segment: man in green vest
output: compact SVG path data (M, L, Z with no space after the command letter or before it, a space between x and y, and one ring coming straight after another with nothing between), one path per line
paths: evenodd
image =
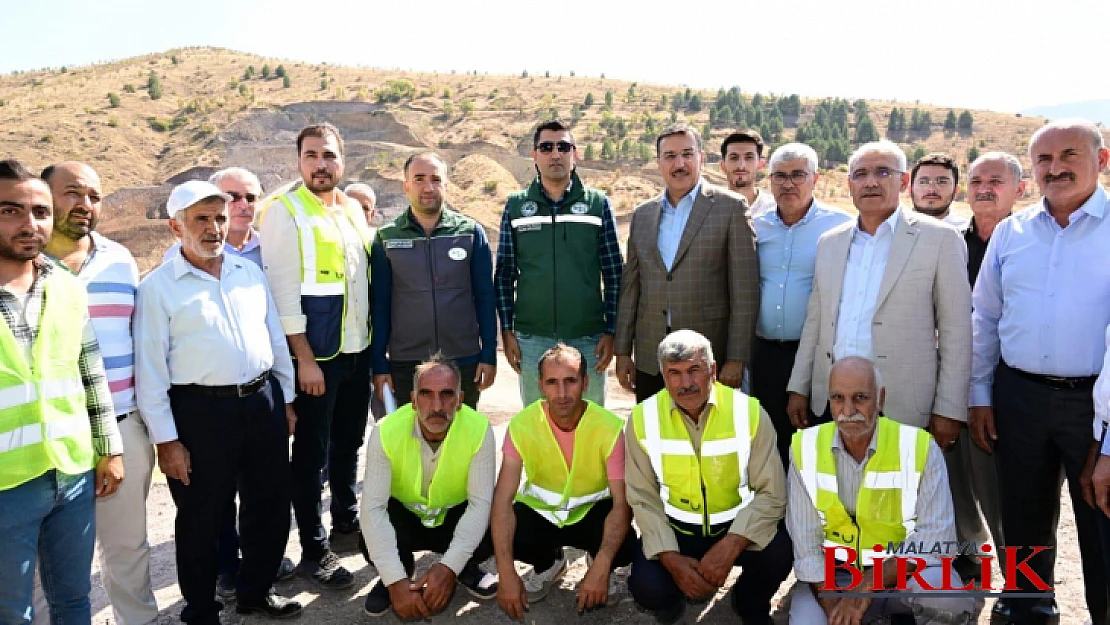
M687 600L705 599L724 586L734 565L744 568L732 590L732 607L746 625L770 625L770 600L791 571L791 543L782 525L786 496L784 471L777 451L775 428L757 400L716 381L717 368L710 339L692 330L680 330L667 335L658 346L657 358L665 388L636 406L626 428L627 493L644 545L634 558L628 586L638 606L654 613L658 623L673 623L682 618Z
M303 553L296 572L325 589L344 589L354 585L354 576L341 565L335 551L356 551L359 533L356 488L358 453L364 439L370 403L370 324L368 250L371 236L360 205L337 188L344 174L344 146L339 131L329 123L308 125L299 133L296 143L301 183L266 206L258 220L263 266L295 363L298 394L294 404L298 419L292 447L292 501ZM326 467L330 485L332 530L330 538L322 523L322 475Z
M578 613L605 605L610 599L609 582L612 569L630 564L639 547L634 533L630 531L631 511L625 499L623 419L582 397L590 384L586 360L578 350L561 343L543 353L538 363L539 383L545 398L529 405L510 422L503 446L504 457L494 496L491 531L499 574L498 601L505 613L520 620L530 604L542 600L565 571L564 545L586 550L592 560L577 593ZM523 581L514 568L516 559L533 566L533 575ZM527 476L521 486L522 473Z
M4 322L0 327L0 555L0 624L27 624L33 619L32 595L37 560L53 622L91 623L90 580L94 541L94 500L116 492L124 475L123 448L100 351L90 319L85 288L79 280L46 259L42 252L52 232L52 195L48 185L15 160L0 161L0 311Z
M790 612L790 622L820 625L827 623L868 624L884 618L893 625L921 622L963 623L974 608L974 597L923 598L919 596L899 597L889 593L865 597L831 596L820 588L828 581L851 592L870 592L873 566L882 566L884 588L908 581L910 591L921 592L920 578L933 588L940 587L944 578L941 557L957 555L928 553L935 545L956 544L955 519L943 455L928 432L881 416L886 393L876 366L864 357L852 356L838 360L831 369L829 383L830 408L834 421L799 431L792 439L787 526L793 541L795 574L800 584L794 589ZM904 543L922 552L912 554L926 563L922 570L911 560L904 567L913 574L910 580L897 580L897 561L884 551L876 552L873 546ZM862 583L853 588L850 567L862 572ZM828 565L838 566L835 580L825 580ZM963 586L955 570L950 570L952 587Z
M543 352L560 341L579 350L586 359L591 382L586 397L598 405L604 405L607 369L613 357L619 292L623 265L613 211L603 192L585 185L575 170L578 154L571 128L555 118L538 126L534 132L532 153L537 175L527 188L509 196L502 218L494 279L505 357L517 373L533 371ZM519 376L523 405L529 405L542 397L536 376L527 373Z
M372 616L382 616L392 608L400 619L427 618L444 609L459 582L476 598L489 599L497 593L495 580L476 566L493 554L487 530L496 462L495 440L487 419L462 402L461 373L456 365L438 354L416 367L411 401L383 419L374 427L368 443L361 512L364 554L381 576L365 600L364 610ZM415 551L431 551L442 554L442 559L417 580L412 580Z

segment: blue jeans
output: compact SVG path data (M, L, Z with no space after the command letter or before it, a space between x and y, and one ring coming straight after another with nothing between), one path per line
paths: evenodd
M585 358L589 377L589 384L584 398L604 407L607 373L595 371L597 360L595 353L598 342L603 335L599 334L573 339L560 339L515 332L521 354L521 372L519 379L523 405L527 406L543 397L539 383L538 363L544 353L561 341L568 346L576 348Z
M91 620L90 590L91 565L95 541L94 471L72 476L52 470L12 489L0 491L0 567L0 624L30 624L33 617L32 601L36 559L41 572L42 585L49 605L52 625L90 624Z

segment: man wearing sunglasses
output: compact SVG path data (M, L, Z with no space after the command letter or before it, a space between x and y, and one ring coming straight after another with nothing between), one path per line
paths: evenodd
M928 429L942 450L953 445L966 419L971 363L971 293L966 271L967 249L958 231L899 205L900 195L910 185L905 154L898 145L885 140L862 145L849 159L849 187L859 218L828 231L818 242L813 288L790 381L787 412L795 428L813 425L807 411L810 405L817 416L826 413L829 372L834 361L850 356L863 356L876 364L887 386L886 416L907 425Z
M963 232L967 230L969 224L968 219L952 212L950 208L959 189L959 172L957 164L951 156L941 153L931 153L919 159L912 168L910 191L915 211L939 219Z
M606 371L612 359L622 265L615 221L608 200L602 192L586 186L575 172L577 153L573 135L560 120L552 120L538 126L533 136L533 157L538 175L526 189L510 195L502 219L494 280L505 356L519 376L524 406L541 400L537 369L541 354L561 342L578 350L586 359L590 378L586 399L604 406Z
M256 202L261 196L261 186L257 177L250 171L240 167L234 167L217 171L208 180L233 199L228 203L229 211L228 231L224 246L224 252L249 259L261 268L262 262L258 233L253 229L256 210ZM177 255L181 245L178 240L167 250L163 258L163 263Z

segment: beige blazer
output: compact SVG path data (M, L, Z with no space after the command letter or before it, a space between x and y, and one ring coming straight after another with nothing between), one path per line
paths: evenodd
M971 364L971 292L968 280L966 244L954 228L903 207L895 228L886 267L880 286L872 328L872 342L875 360L886 388L885 415L902 423L926 428L932 413L966 422ZM814 282L798 352L787 390L809 397L812 410L820 416L828 399L828 376L831 369L842 285L856 221L829 230L818 242Z
M747 207L742 196L703 181L681 238L672 271L667 270L658 249L658 236L661 213L660 197L654 198L637 207L632 218L621 285L615 344L616 355L635 355L636 368L648 374L658 374L657 348L667 332L667 310L671 312L671 330L693 329L710 339L718 365L727 360L749 362L759 304L759 267L754 234L745 212Z

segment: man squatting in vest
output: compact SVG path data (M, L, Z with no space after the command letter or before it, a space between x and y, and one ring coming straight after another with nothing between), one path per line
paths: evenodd
M338 130L329 123L310 125L300 131L296 143L302 184L268 204L258 221L265 274L295 361L298 390L295 406L298 419L292 447L292 498L303 554L296 572L326 589L344 589L354 585L354 576L341 565L335 551L357 550L359 534L356 488L358 453L364 439L370 403L370 323L368 253L371 237L360 205L336 188L344 174L343 142ZM322 523L322 473L326 466L330 484L332 531L330 539Z
M493 384L496 373L497 322L492 279L492 254L483 228L474 220L444 206L448 167L437 154L431 152L414 154L405 161L403 187L411 206L377 231L371 253L372 323L371 349L375 391L382 401L386 384L404 404L412 392L415 367L437 351L460 367L464 403L476 409L481 392Z
M643 549L636 552L627 586L638 605L655 613L657 622L672 623L682 618L687 599L707 598L724 585L734 565L744 568L732 589L732 607L746 625L770 624L770 600L791 571L791 542L781 523L786 500L785 476L777 449L775 428L757 400L716 381L716 364L710 340L693 330L680 330L667 335L658 347L657 358L666 388L635 406L626 430L626 476L627 496L642 536Z
M496 581L476 566L493 554L487 530L496 466L496 452L493 432L486 418L462 402L461 373L456 365L438 354L416 367L411 402L384 418L372 431L368 442L361 511L362 530L367 540L361 544L364 554L381 576L364 601L364 610L372 616L382 616L392 607L400 619L427 618L443 609L452 597L457 581L475 598L490 599L497 593ZM442 559L414 582L414 551L430 551L442 554Z
M973 597L900 598L888 592L870 597L819 596L821 586L830 581L843 589L851 583L850 571L838 569L835 580L826 580L825 547L849 547L857 552L855 562L847 563L849 551L837 548L834 553L841 565L849 564L863 573L863 583L849 592L869 592L873 577L871 570L875 558L888 556L884 549L892 542L927 546L956 540L955 519L943 455L929 432L880 415L886 395L877 369L871 361L855 355L838 360L830 370L829 389L830 411L834 421L796 432L792 437L787 526L794 544L794 570L800 586L794 589L790 615L791 622L818 625L830 622L871 623L885 616L892 625L920 622L962 623L975 606ZM908 583L910 591L921 591L918 576L932 587L940 587L944 572L937 554L917 554L926 564L922 571L911 560L905 567L915 575ZM883 587L890 588L898 584L895 559L891 557L882 561ZM956 588L963 584L953 568L950 581ZM874 545L883 545L884 551L876 554Z
M36 560L42 572L47 601L55 622L90 623L91 566L94 547L94 497L106 497L117 491L124 476L123 447L102 359L90 318L84 283L41 255L52 231L52 196L49 186L16 161L0 161L0 297L0 308L4 321L0 333L0 554L0 624L30 624Z
M504 458L494 496L491 529L499 576L498 603L511 618L522 620L529 604L542 600L567 568L564 545L586 550L592 560L577 593L577 612L604 606L611 598L608 589L612 569L630 564L639 545L631 526L631 511L625 500L623 419L583 397L590 383L585 357L575 348L558 344L544 353L537 366L543 399L529 405L511 420L503 446ZM515 559L533 565L533 574L523 582L515 570ZM522 470L526 477L521 486Z

